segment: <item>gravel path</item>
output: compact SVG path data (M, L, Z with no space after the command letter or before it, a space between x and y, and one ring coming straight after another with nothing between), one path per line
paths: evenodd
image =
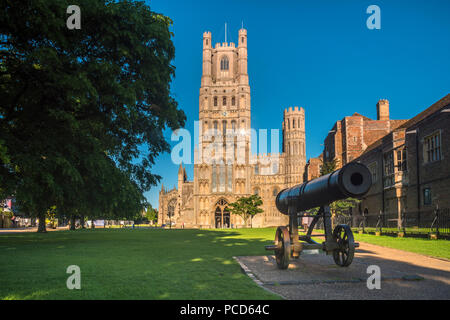
M247 272L259 285L288 299L298 300L309 299L377 299L401 300L406 299L450 299L450 261L429 257L414 253L379 246L361 242L359 247L356 251L353 262L347 269L335 265L332 257L324 254L302 254L298 260L293 260L287 270L278 270L273 256L235 257ZM366 282L369 275L366 268L371 265L376 265L380 267L381 275L381 289L368 290Z

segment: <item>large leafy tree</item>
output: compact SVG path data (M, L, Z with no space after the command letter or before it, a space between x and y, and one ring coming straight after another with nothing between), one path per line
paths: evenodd
M234 202L229 205L231 213L242 217L246 226L249 218L252 226L252 221L255 215L263 212L263 209L259 207L263 204L261 197L255 194L248 197L242 197L238 199Z
M185 117L170 93L170 85L175 69L171 63L174 57L174 47L171 40L170 19L154 12L143 2L95 0L76 0L81 10L81 30L69 30L66 26L66 9L73 1L55 0L1 0L0 6L0 110L0 193L14 194L20 207L40 218L39 231L45 231L45 213L53 206L73 216L85 211L91 216L130 217L140 212L144 203L142 194L159 181L159 176L151 173L150 169L159 153L170 149L163 136L163 130L168 127L174 129L184 125Z
M148 220L153 222L157 222L158 218L158 210L152 207L151 204L149 204L146 210L145 216Z

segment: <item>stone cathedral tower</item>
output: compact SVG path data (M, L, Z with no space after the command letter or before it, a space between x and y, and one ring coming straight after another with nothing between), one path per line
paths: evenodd
M251 169L249 163L250 131L251 120L250 91L247 69L247 33L246 29L239 29L238 46L233 43L217 43L213 48L211 33L206 31L203 35L203 49L202 74L199 98L199 123L201 134L200 142L196 154L197 161L194 167L194 212L197 212L196 223L202 226L227 226L242 224L240 217L231 216L227 207L228 203L235 201L237 195L247 195L251 194L250 181L250 175ZM243 157L238 161L238 156Z
M251 155L251 101L247 61L247 30L239 29L237 43L217 43L213 46L211 32L203 33L202 74L199 95L199 141L195 148L194 181L188 181L185 169L180 165L178 173L178 188L167 190L161 187L158 224L176 223L175 226L213 228L243 227L244 222L241 217L230 214L228 205L243 196L258 194L262 197L264 213L257 215L252 222L254 227L285 225L289 219L277 211L275 205L275 197L281 189L302 182L306 163L305 146L305 113L303 108L294 107L284 111L283 130L283 152L276 154Z
M284 120L282 125L283 131L283 147L285 162L285 169L286 185L295 184L303 181L303 176L306 163L305 132L305 112L303 108L294 107L294 109L290 108L284 111Z

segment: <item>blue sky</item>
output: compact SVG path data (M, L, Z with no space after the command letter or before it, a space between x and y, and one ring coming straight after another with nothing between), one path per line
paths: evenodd
M236 43L237 34L242 22L248 33L248 67L251 89L252 127L256 129L280 129L284 108L291 106L303 106L306 116L306 146L307 158L320 155L324 138L335 122L355 112L376 119L376 103L381 97L390 100L390 115L392 119L406 119L412 117L450 92L450 1L364 1L360 0L332 1L268 1L258 0L198 1L178 1L158 0L147 1L152 10L170 17L174 22L172 29L174 33L176 76L172 84L173 95L187 115L186 128L193 133L194 121L198 119L198 99L202 65L202 33L211 30L213 43L224 41L225 21L227 25L227 40ZM153 207L158 207L158 193L163 182L165 187L172 188L177 184L177 165L172 163L170 154L161 154L152 171L162 176L161 183L145 194ZM381 8L381 30L370 30L366 27L367 7L374 4ZM187 165L188 179L193 180L193 165ZM172 132L166 131L166 135L169 140Z

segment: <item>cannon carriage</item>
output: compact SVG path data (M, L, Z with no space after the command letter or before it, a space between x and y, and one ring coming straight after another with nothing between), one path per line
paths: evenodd
M365 165L358 163L349 163L338 170L318 178L290 188L285 189L279 192L276 198L276 207L283 214L289 215L289 226L279 226L276 231L274 244L264 248L274 251L278 268L287 269L291 258L298 258L303 250L310 250L317 249L322 250L333 257L336 264L343 267L349 266L352 262L355 250L360 245L355 242L351 228L347 225L337 225L332 231L330 203L350 197L361 198L368 192L372 183L370 171ZM320 219L323 219L324 233L314 237L324 236L326 241L319 243L312 239L313 229ZM299 235L298 224L299 218L308 217L313 218L308 228L306 235ZM317 214L304 214L305 211L319 206Z

